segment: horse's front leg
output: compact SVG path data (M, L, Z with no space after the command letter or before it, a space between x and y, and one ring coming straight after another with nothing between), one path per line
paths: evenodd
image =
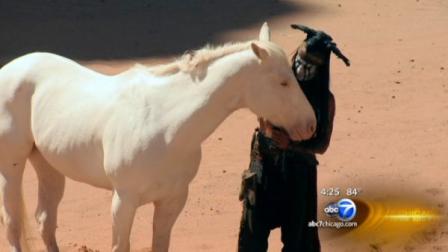
M155 208L153 224L153 231L152 252L168 252L172 228L180 213L185 205L186 200L188 195L188 186L182 190L178 192L178 193L162 200L155 202Z
M114 193L112 203L113 230L112 252L126 252L130 251L130 243L129 239L132 226L136 210L137 209L139 200L136 194L115 190Z

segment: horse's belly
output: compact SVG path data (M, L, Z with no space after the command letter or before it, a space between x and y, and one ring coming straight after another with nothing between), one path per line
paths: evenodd
M65 176L77 181L89 184L93 186L108 189L113 189L110 181L106 175L102 163L102 154L97 154L95 150L90 150L86 149L82 150L73 149L69 151L60 153L56 153L39 149L42 155L53 167L55 169Z
M192 180L196 175L199 165L201 157L200 148L198 151L192 153L184 158L178 158L178 155L174 155L177 157L172 158L167 162L161 165L150 165L145 169L144 176L140 176L140 178L147 178L139 182L145 187L142 197L142 202L150 202L177 194L187 188ZM134 181L138 181L139 178L134 178Z

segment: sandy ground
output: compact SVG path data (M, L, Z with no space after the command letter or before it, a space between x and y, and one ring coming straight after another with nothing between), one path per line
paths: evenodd
M332 63L332 89L337 99L337 110L333 139L327 154L319 157L319 188L335 186L343 188L350 186L362 188L363 193L381 197L393 197L404 193L421 197L436 205L446 218L448 211L448 158L448 47L448 3L443 0L371 0L367 1L347 0L316 0L290 1L280 0L278 4L286 3L289 10L267 18L273 31L273 39L291 53L304 35L289 29L289 24L297 22L323 29L332 35L340 47L352 61L352 67L346 68L343 63L334 59ZM171 251L191 252L208 251L224 252L235 251L241 207L238 197L241 172L247 167L250 137L256 123L255 116L246 111L238 111L226 120L204 144L204 156L199 173L191 185L191 191L187 204L176 225L172 237ZM109 250L111 237L110 206L111 193L106 191L68 180L65 195L60 207L59 216L58 240L62 251ZM351 240L345 238L331 239L322 234L322 251L448 251L448 226L441 225L426 232L423 237L396 244L388 242L371 244L367 241ZM132 232L132 251L150 251L152 214L152 205L139 209ZM136 61L150 63L170 60L171 56L155 55L154 57L109 61L84 61L86 65L106 73L115 73L127 68ZM214 41L248 40L255 37L262 20L256 23L246 23L235 28L224 29L212 37ZM24 181L25 195L30 219L36 203L36 181L33 169L27 169ZM280 251L279 231L274 231L270 241L270 251ZM35 251L43 251L43 245L35 231L31 236ZM0 238L0 251L7 251L6 239ZM329 199L320 196L321 205ZM234 18L243 20L248 18L242 15ZM199 45L209 42L205 38ZM215 1L206 1L212 6ZM181 38L175 43L183 43Z

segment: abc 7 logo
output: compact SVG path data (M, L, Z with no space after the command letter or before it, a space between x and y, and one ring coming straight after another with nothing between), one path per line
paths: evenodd
M332 217L336 217L340 219L342 221L349 221L353 219L356 215L356 205L352 200L344 198L340 200L336 203L331 203L327 205L328 206L324 208L324 212L327 216Z

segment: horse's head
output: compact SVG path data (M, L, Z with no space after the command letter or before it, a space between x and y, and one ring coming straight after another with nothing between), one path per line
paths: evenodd
M285 52L278 46L270 41L270 33L269 28L265 22L260 31L259 41L252 42L251 47L258 60L257 70L252 74L250 83L247 83L247 90L245 90L245 100L248 107L256 114L268 120L277 126L283 127L289 134L292 139L297 141L309 139L313 135L316 128L316 120L314 112L311 106L299 85L290 67Z

